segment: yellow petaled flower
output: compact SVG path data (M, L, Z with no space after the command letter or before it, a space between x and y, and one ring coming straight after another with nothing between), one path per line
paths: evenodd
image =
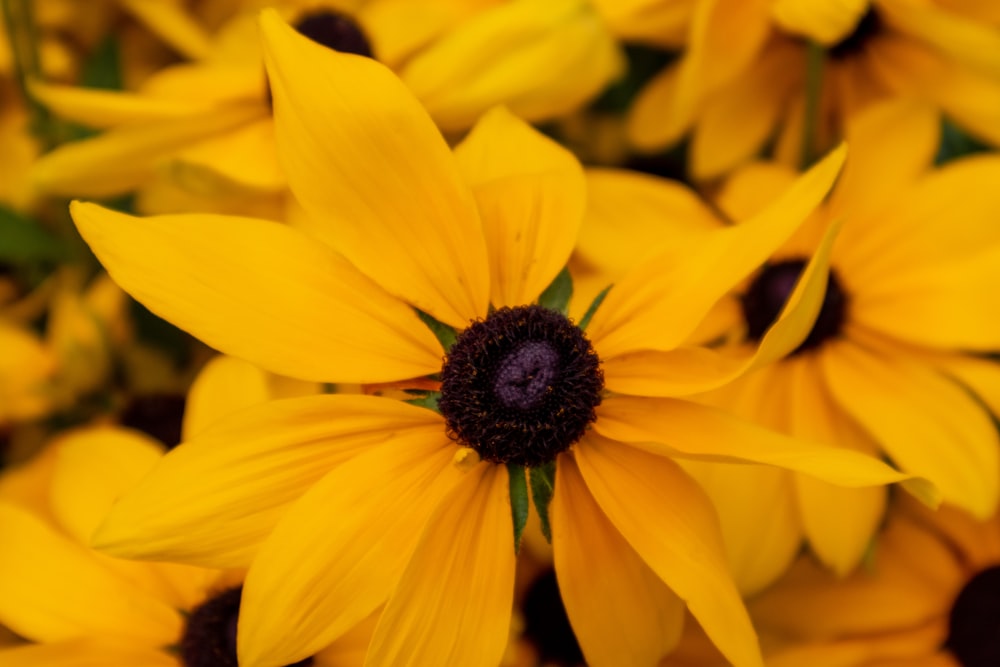
M800 559L781 582L751 603L752 612L762 632L775 638L767 663L774 667L793 667L806 664L818 667L848 667L866 665L905 665L915 667L984 667L1000 663L1000 640L996 632L996 621L1000 613L1000 514L984 522L954 508L946 507L935 514L910 505L895 510L873 552L870 564L846 579L833 577L807 558Z
M71 210L81 233L117 282L155 312L226 352L277 373L306 380L366 383L412 390L419 405L370 395L322 395L267 403L225 419L167 455L147 479L117 504L94 541L110 554L249 569L237 642L243 666L281 665L301 660L385 605L367 657L370 665L496 665L508 641L517 537L528 514L527 467L537 504L546 510L563 597L591 664L653 663L676 642L685 606L736 665L759 665L757 641L728 572L710 503L672 459L673 454L777 464L849 485L881 484L905 478L873 458L794 441L684 400L620 395L615 362L642 348L684 358L691 350L676 350L717 300L764 261L822 199L839 171L845 150L832 154L755 219L667 252L616 284L590 319L586 334L558 310L537 305L541 295L554 300L583 215L583 171L573 156L500 108L487 115L453 154L418 101L389 70L370 59L324 49L266 12L262 21L268 76L273 86L277 143L292 190L305 212L301 229L257 219L201 215L134 218L77 202ZM782 355L804 337L826 275L819 261L796 299L758 348L755 359ZM710 384L716 367L689 363L665 381L665 385Z
M973 135L992 144L1000 144L1000 27L1000 17L990 3L959 3L941 0L701 0L695 10L686 52L679 62L656 77L637 98L630 117L630 136L639 149L660 149L691 132L690 172L698 179L719 176L756 154L772 140L778 159L798 165L805 153L824 150L839 142L847 118L879 100L912 96L928 101ZM804 146L810 66L820 86L814 146ZM807 40L813 40L821 50L814 65L808 65Z
M236 624L241 598L240 574L180 565L129 562L110 558L84 545L117 496L142 478L163 454L160 444L126 428L98 427L71 431L54 441L35 461L0 477L0 519L4 532L0 545L0 622L31 643L0 649L0 663L7 667L66 666L86 664L140 667L236 667ZM356 632L297 665L362 665L371 623L360 625Z
M203 197L201 206L153 191L139 200L141 210L158 213L205 209L247 215L264 199L282 194L287 184L275 157L269 88L263 72L257 28L250 13L241 13L219 29L199 62L172 66L149 78L137 92L102 91L36 83L32 88L34 95L60 116L106 131L101 136L63 146L44 157L33 171L37 184L48 192L72 196L103 197L127 192L165 179ZM572 111L599 92L623 67L617 44L585 0L495 2L491 0L461 3L428 0L417 2L377 0L352 9L349 3L279 3L301 33L332 49L373 57L396 70L444 130L465 131L487 109L501 102L528 120L541 120ZM149 22L176 20L176 9L168 17L152 12Z
M853 153L829 201L747 286L740 299L748 346L766 330L820 241L821 230L830 220L843 219L843 226L830 258L831 271L822 308L810 335L788 358L755 372L705 397L707 401L790 434L887 457L902 470L929 478L941 491L944 499L983 519L993 512L1000 494L1000 445L990 412L1000 414L1000 365L981 354L1000 350L1000 332L992 315L1000 304L1000 236L993 221L1000 215L1000 194L992 185L1000 176L1000 161L994 156L969 158L934 169L931 164L939 139L934 112L911 104L895 103L871 108L848 127ZM857 566L884 516L886 489L846 489L765 468L722 469L692 463L688 470L704 483L717 506L738 578L747 590L759 589L781 573L806 538L821 561L843 575ZM738 172L723 191L720 205L733 216L748 216L794 179L794 171L764 164Z

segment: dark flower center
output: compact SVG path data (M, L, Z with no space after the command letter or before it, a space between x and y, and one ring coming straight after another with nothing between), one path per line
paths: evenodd
M241 586L226 590L209 599L193 611L188 618L185 630L180 645L180 656L184 667L238 667L236 648L237 627L242 589ZM307 667L313 664L313 658L309 657L286 667Z
M559 590L554 570L549 570L533 582L527 593L523 603L524 637L534 645L538 652L541 663L570 667L584 663L583 656L576 637L569 621Z
M369 41L359 25L348 16L334 11L320 11L307 14L300 18L294 26L299 33L317 43L343 53L350 53L372 58L373 51Z
M473 449L485 460L533 467L549 462L579 439L596 416L594 410L600 403L603 380L600 361L582 330L560 313L538 306L502 307L482 321L473 322L458 338L449 352L441 373L441 393L438 404L452 438Z
M994 566L979 573L971 579L959 593L952 607L949 620L949 634L945 644L963 667L995 667L1000 664L1000 566Z
M180 442L183 417L186 401L184 396L169 394L138 395L130 400L120 418L120 425L138 430L151 436L169 448L176 446Z
M748 338L759 341L777 318L794 289L806 265L803 260L792 260L766 266L754 281L742 298L742 308L748 331ZM824 301L812 329L806 339L792 354L796 354L816 347L825 341L839 334L846 314L847 296L833 270L829 274Z
M832 59L841 60L861 53L872 38L883 30L884 24L874 9L869 9L858 23L853 31L839 42L828 49L828 54Z

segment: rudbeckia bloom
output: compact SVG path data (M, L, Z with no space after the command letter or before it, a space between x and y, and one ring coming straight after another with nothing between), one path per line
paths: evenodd
M270 403L233 415L168 454L146 480L118 503L94 540L109 553L225 567L248 567L238 645L242 665L283 665L310 655L386 604L368 654L368 664L497 664L508 641L517 535L528 512L526 466L538 506L547 508L562 593L590 663L652 662L668 651L678 635L684 604L736 665L760 664L754 634L726 569L710 504L670 457L674 454L779 464L846 484L882 484L903 477L874 459L790 440L686 401L605 395L620 385L610 362L639 348L674 349L722 294L761 263L822 198L840 169L843 150L826 159L758 218L657 259L617 285L593 315L586 334L559 311L536 303L566 300L562 273L585 207L582 171L574 157L501 109L488 114L452 154L425 111L392 72L369 59L323 49L266 12L262 23L280 153L293 191L307 214L303 229L255 219L199 215L137 219L78 202L71 210L81 233L118 282L152 310L228 353L280 374L309 380L373 383L425 391L415 405L375 396L324 395ZM759 347L758 355L778 355L805 335L824 275L820 259L797 300ZM629 431L633 412L663 420L669 447ZM713 369L687 364L672 382L705 381Z
M116 496L140 479L163 454L157 442L127 429L103 427L75 430L62 435L24 469L9 470L3 477L20 477L15 483L0 482L0 519L4 532L0 545L0 621L31 643L0 649L0 662L7 667L70 667L74 665L128 665L134 667L236 667L235 629L240 603L240 574L179 565L122 561L108 557L84 545ZM361 625L353 634L296 666L361 665L371 623Z
M1000 131L995 120L1000 108L1000 18L988 3L900 0L841 1L837 0L701 0L695 11L686 51L679 63L659 74L637 98L630 117L630 135L637 148L660 149L691 132L691 174L698 179L720 176L757 153L770 141L774 141L776 155L783 163L800 164L804 150L824 150L839 141L847 118L877 101L913 95L935 106L969 133L992 144L1000 143ZM802 147L806 121L807 70L806 39L818 44L822 80L813 147Z
M991 414L1000 409L1000 366L984 354L1000 350L1000 333L994 317L1000 283L1000 243L994 221L1000 213L1000 197L992 185L1000 175L1000 162L994 156L970 158L931 168L939 134L934 113L916 104L897 103L873 107L848 128L854 151L831 198L741 291L739 310L748 345L764 332L819 242L819 231L831 218L845 221L831 256L831 271L823 306L810 335L788 358L761 368L703 399L787 433L889 458L901 470L931 479L949 502L981 518L989 516L998 501L1000 444ZM689 470L707 486L719 510L735 570L747 589L760 589L781 572L806 538L821 561L844 575L859 563L884 516L886 489L842 489L801 476L761 468ZM723 191L720 205L733 216L748 215L795 177L790 169L762 164L738 172ZM764 534L746 527L765 520L770 529Z
M111 92L35 83L33 94L61 116L105 131L101 136L62 146L45 157L35 169L35 180L44 191L71 196L103 197L131 191L163 177L203 196L215 211L248 215L247 196L274 197L283 194L287 184L275 157L269 90L264 77L257 31L252 14L243 12L219 29L200 61L170 67L150 78L135 92ZM489 0L466 2L376 0L368 3L274 2L303 34L335 50L370 56L395 69L443 129L464 132L487 109L501 102L528 120L542 120L574 110L597 93L621 71L622 59L615 40L602 26L599 16L582 0L496 2ZM176 201L152 193L140 201L148 213L181 211Z
M767 664L784 667L807 664L819 667L903 664L914 667L987 667L1000 662L1000 639L996 631L996 620L1000 614L1000 515L982 522L953 507L945 507L935 514L909 504L894 509L884 533L874 547L870 563L846 579L836 578L806 558L801 558L778 584L751 603L751 610L762 632L777 637Z

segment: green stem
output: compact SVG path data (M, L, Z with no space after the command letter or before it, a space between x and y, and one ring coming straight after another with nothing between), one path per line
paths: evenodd
M814 42L810 41L807 46L806 55L806 79L805 102L802 145L802 168L806 169L811 166L816 159L818 131L825 51L824 47Z
M34 19L32 0L0 0L9 44L13 58L14 73L17 84L33 118L32 131L46 150L54 145L52 130L52 119L47 109L36 101L28 92L27 85L29 79L41 79L41 72L37 26Z

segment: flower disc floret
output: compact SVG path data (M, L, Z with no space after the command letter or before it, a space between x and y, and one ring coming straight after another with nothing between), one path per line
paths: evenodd
M180 644L180 656L185 667L238 667L236 643L237 627L242 591L242 585L224 590L210 598L195 609L188 618L184 634ZM313 663L313 659L309 657L287 667L307 667Z
M342 53L350 53L371 58L374 56L370 41L357 23L349 17L338 12L330 11L317 11L305 15L296 22L294 27L301 34L317 43Z
M533 467L549 462L579 439L596 416L594 409L600 402L604 384L600 361L582 330L560 313L539 306L503 307L465 329L450 349L441 374L442 388L438 404L452 438L473 449L485 460Z
M1000 586L1000 566L995 566L980 572L969 581L958 595L951 610L949 621L949 634L946 645L964 667L985 667L1000 664Z
M806 260L790 260L769 265L758 275L742 298L741 304L747 327L747 335L752 341L760 340L778 317L795 288L798 281L807 264ZM797 354L817 347L827 340L839 334L846 316L847 297L835 272L830 270L823 304L814 324L807 337L791 354Z

